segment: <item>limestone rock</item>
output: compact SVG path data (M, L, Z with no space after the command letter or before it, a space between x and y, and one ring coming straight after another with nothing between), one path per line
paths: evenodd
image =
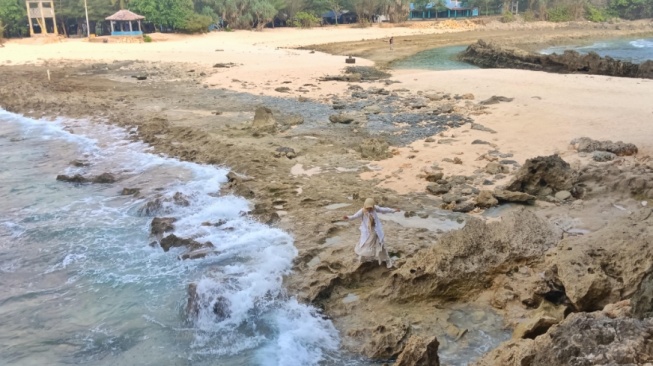
M384 321L383 323L373 327L349 330L348 335L351 337L359 340L363 345L362 350L362 354L373 359L388 359L397 357L403 351L405 344L405 339L410 329L409 325L401 322L394 318Z
M604 151L594 151L592 154L592 160L599 162L605 162L614 160L616 156L616 154L610 152Z
M631 299L633 316L640 319L649 318L653 318L653 269L650 269L645 275L636 290Z
M570 165L563 160L557 155L543 157L537 157L532 159L528 159L525 163L516 173L514 179L504 188L508 191L524 192L534 196L542 195L542 191L546 188L550 188L554 193L562 190L571 191L577 179L577 173L571 169Z
M496 199L491 191L487 190L481 190L477 196L476 199L476 205L479 207L483 208L487 208L495 206L498 204L498 200Z
M620 156L636 155L639 149L632 143L625 143L621 141L615 142L608 140L601 141L592 139L587 137L580 137L582 138L575 139L571 141L571 145L579 152L608 152ZM605 160L596 160L599 161L607 161Z
M266 107L261 106L261 107L256 108L254 118L252 124L252 129L257 132L273 133L277 131L277 125L272 110Z
M451 189L451 184L445 182L443 183L433 183L429 184L426 188L428 192L432 194L437 195L443 194L449 192Z
M600 230L581 236L574 236L563 239L556 247L556 255L546 260L549 265L556 268L558 278L563 285L568 298L578 310L591 311L602 309L606 304L616 302L632 296L645 277L646 271L653 267L653 216L649 207L629 216L614 220Z
M440 366L438 352L439 343L435 337L424 338L416 336L411 336L408 340L403 351L399 356L393 366Z
M504 174L509 172L509 168L506 166L496 162L490 162L485 166L485 171L490 174L499 174L504 173Z
M533 204L537 198L527 193L509 191L507 190L495 189L493 196L500 202L511 202L529 204Z
M362 158L366 159L375 160L380 160L391 157L392 155L389 150L389 144L385 140L376 138L370 138L362 141L359 147Z
M410 301L414 299L437 298L452 300L465 298L484 288L490 284L494 276L513 263L539 257L547 250L556 244L560 234L554 227L528 210L522 209L507 215L502 221L488 224L479 219L471 218L464 228L444 234L436 245L421 250L414 256L406 260L405 264L388 278L383 288L378 291L379 296L400 301Z

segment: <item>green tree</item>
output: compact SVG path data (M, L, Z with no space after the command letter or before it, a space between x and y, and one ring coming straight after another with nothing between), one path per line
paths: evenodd
M16 0L0 0L0 21L3 25L3 33L8 37L28 35L28 30L25 26L26 20L26 11L24 2Z
M609 4L609 8L613 11L620 17L627 19L637 19L648 18L653 16L653 0L611 0Z

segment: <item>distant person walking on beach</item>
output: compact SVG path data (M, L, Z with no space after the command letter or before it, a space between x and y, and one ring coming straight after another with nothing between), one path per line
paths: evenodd
M349 216L344 216L344 220L351 220L361 218L360 230L361 234L359 242L355 248L355 252L358 256L359 261L362 262L378 259L379 265L385 260L387 268L392 268L393 264L385 247L383 227L378 217L377 213L388 213L399 212L399 209L389 208L377 206L373 198L367 198L364 203L363 208L358 211L353 215Z
M390 50L393 50L393 47L394 37L391 36L389 39L389 46Z

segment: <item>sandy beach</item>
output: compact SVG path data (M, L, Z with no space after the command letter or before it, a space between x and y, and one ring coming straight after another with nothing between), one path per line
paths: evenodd
M445 27L423 23L414 26L328 27L303 30L285 28L213 33L197 36L153 34L153 43L131 44L88 42L82 39L45 42L34 40L9 40L0 51L0 107L11 112L42 118L69 117L138 128L137 138L153 146L158 152L184 160L226 166L238 174L224 189L253 201L251 215L291 233L299 252L292 274L285 279L290 294L321 309L337 325L345 349L378 360L394 359L403 351L409 338L437 335L441 348L450 354L460 349L466 330L445 320L467 303L500 315L510 332L541 310L540 277L554 265L563 269L556 247L569 230L581 228L601 236L600 230L653 203L653 188L647 180L653 170L653 80L501 69L439 71L391 69L392 62L433 46L469 44L481 38L532 49L549 45L653 34L653 24L644 21L614 25L530 23L519 25L461 23L459 27ZM555 154L562 158L582 188L553 189L527 206L501 205L488 215L475 195L503 187L516 177L528 159ZM341 216L356 212L364 199L371 196L384 206L400 208L403 212L384 217L390 252L398 256L395 270L354 261L353 246L358 237L357 224L340 222ZM635 144L637 152L599 163L570 143L579 137ZM323 81L323 77L342 75L346 56L356 57L355 66L379 66L391 74L389 78L367 81ZM476 258L479 248L461 254L454 251L472 242L445 233L467 222L471 237L494 238L494 254ZM521 230L520 225L533 230L524 236L538 237L537 227L551 226L537 250L520 252L522 247L497 233ZM598 303L614 303L632 297L633 285L613 286ZM460 294L434 295L439 280L453 278L446 286L461 286ZM587 311L569 290L564 305L576 312ZM648 252L635 277L640 281L651 259ZM449 186L444 195L432 193L433 185ZM386 39L395 37L395 49L390 51ZM495 104L482 104L493 97L505 97ZM330 116L352 117L338 124ZM442 262L453 263L451 268L432 267ZM495 220L506 227L489 229ZM473 205L466 211L459 206L466 201ZM457 265L456 258L473 258ZM368 143L374 153L364 154ZM570 194L560 200L559 190ZM492 263L471 268L484 260ZM540 216L531 220L530 211Z

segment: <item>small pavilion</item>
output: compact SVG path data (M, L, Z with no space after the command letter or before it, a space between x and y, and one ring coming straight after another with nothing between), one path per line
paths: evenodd
M140 36L143 34L141 26L141 20L145 19L145 17L132 12L128 10L119 10L119 11L104 19L110 21L111 29L111 36ZM134 27L134 23L136 23L136 27Z

